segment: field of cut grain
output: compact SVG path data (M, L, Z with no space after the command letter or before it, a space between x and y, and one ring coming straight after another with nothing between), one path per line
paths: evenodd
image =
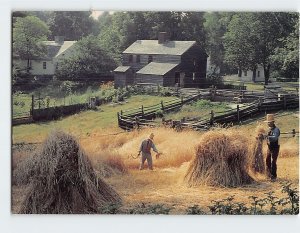
M186 209L194 205L198 205L202 207L206 213L209 211L208 207L212 201L229 197L233 195L238 202L251 203L249 196L254 195L261 197L265 197L267 192L274 191L277 197L282 197L285 195L281 191L281 182L292 182L296 187L299 183L299 148L298 138L281 138L281 152L278 161L278 180L275 182L271 182L263 176L251 174L255 181L254 183L233 188L203 185L199 185L191 188L184 179L191 162L195 155L196 149L204 132L187 131L177 132L168 128L157 128L155 129L144 129L139 131L129 132L123 132L119 130L106 129L94 130L92 134L87 134L77 136L79 143L90 159L97 174L101 177L117 191L123 200L122 210L127 210L133 208L137 205L152 204L161 204L171 207L170 213L177 214L186 214ZM140 144L142 140L148 137L151 132L155 133L154 141L159 151L163 153L157 161L153 155L154 171L146 169L142 171L138 170L139 162L139 158L134 159L137 155ZM276 123L283 133L293 128L298 129L298 112L280 113L276 118ZM251 148L256 132L257 122L253 121L245 125L234 127L238 128L236 132L244 137L249 142L244 146ZM14 213L18 212L27 189L27 185L13 185L12 190L12 210ZM13 154L13 168L15 168L33 152L27 150L24 153L15 151ZM266 145L263 145L264 151L266 150ZM261 122L262 118L257 120Z

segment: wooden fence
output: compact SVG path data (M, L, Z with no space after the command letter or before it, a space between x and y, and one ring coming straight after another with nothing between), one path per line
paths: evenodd
M294 109L299 107L299 99L297 95L279 95L275 97L264 98L262 94L249 96L249 93L242 92L243 97L237 97L240 98L249 98L256 99L250 103L241 106L238 104L236 109L219 112L211 111L209 115L204 116L199 120L191 122L187 122L184 118L180 121L175 121L162 119L162 124L175 128L191 128L197 130L206 130L216 124L221 124L238 123L261 113L265 113L285 109ZM200 93L185 99L181 98L181 100L177 99L165 102L161 102L161 104L150 106L142 106L139 108L122 111L117 114L119 127L125 130L129 130L146 126L149 127L154 127L160 125L156 122L152 120L156 117L160 117L164 113L180 109L185 104L203 97ZM210 98L214 99L217 97L231 97L232 100L237 96L232 92L226 92L210 91Z
M167 101L162 101L159 104L150 106L142 106L138 108L128 110L117 113L118 119L118 123L119 127L123 129L128 130L132 129L137 126L155 126L153 119L157 117L161 117L164 113L173 112L171 111L179 110L183 105L201 98L202 97L201 93L196 95L185 98L183 97Z

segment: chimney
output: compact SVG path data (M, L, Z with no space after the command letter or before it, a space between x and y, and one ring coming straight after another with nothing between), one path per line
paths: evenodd
M62 44L64 43L64 36L55 36L55 43Z
M158 37L158 44L162 44L168 41L168 36L167 32L159 32Z

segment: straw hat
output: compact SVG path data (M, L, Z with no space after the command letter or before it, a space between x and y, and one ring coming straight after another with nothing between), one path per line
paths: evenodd
M275 114L267 114L266 119L264 122L275 122L274 115Z

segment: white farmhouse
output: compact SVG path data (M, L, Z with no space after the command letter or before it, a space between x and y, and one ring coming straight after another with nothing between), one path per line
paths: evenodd
M55 41L46 41L44 42L47 48L47 52L46 56L38 59L31 60L29 61L30 67L30 73L38 78L43 77L47 77L52 78L55 73L55 71L59 64L59 61L64 58L70 57L74 52L74 45L77 41L64 41L64 37L62 36L55 36ZM14 65L21 69L22 70L26 70L27 66L27 60L15 59L13 61Z
M237 74L239 82L240 81L247 82L264 82L265 79L263 66L259 65L258 66L256 70L256 77L254 81L253 78L253 71L249 70L242 71L241 76L240 78Z

